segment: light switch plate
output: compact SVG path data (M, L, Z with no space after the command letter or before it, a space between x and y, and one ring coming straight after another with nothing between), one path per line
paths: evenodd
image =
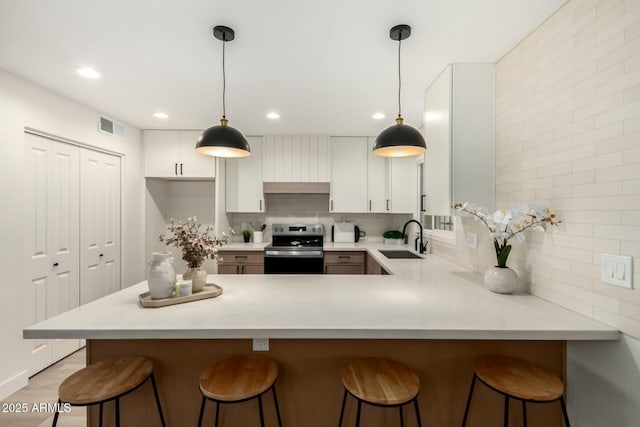
M601 280L606 283L630 289L633 289L633 257L609 254L601 254Z
M269 339L267 338L254 338L253 341L253 351L269 351Z

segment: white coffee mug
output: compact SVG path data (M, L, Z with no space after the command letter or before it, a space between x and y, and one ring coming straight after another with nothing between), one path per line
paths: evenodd
M261 231L254 231L253 235L253 239L254 243L262 243L263 241L263 232Z

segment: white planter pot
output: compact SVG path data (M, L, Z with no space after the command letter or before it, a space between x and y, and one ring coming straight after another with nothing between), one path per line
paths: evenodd
M484 275L484 281L487 288L493 292L505 294L513 293L518 287L518 277L515 271L507 267L502 267L494 266L487 269Z
M404 239L396 239L384 238L384 244L393 244L400 245L404 244Z
M166 251L164 252L155 252L152 254L154 258L148 265L147 280L150 294L152 299L170 298L174 290L176 278L176 273L174 265L174 259L171 255L171 252Z
M195 293L202 291L206 283L207 277L207 271L202 266L197 268L188 268L182 275L183 279L192 281L192 292Z

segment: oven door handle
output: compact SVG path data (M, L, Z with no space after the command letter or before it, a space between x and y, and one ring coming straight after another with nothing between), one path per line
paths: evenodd
M265 250L265 257L291 257L314 258L323 258L323 251L320 250L316 251L295 251L286 250L288 251L274 250Z

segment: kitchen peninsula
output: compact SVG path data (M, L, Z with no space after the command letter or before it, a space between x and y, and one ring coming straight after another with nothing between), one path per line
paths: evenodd
M421 382L420 403L425 425L460 425L475 357L489 353L510 354L534 361L565 377L565 341L570 340L617 340L620 332L528 294L503 295L491 293L483 285L481 276L435 256L414 260L391 260L380 254L381 243L325 244L325 251L366 251L391 275L213 275L208 278L225 289L223 295L217 298L156 309L144 309L138 303L138 294L147 290L144 282L25 329L24 338L86 338L88 363L123 354L143 354L153 358L168 425L196 425L200 400L198 389L199 374L212 362L228 355L252 352L252 338L269 338L269 354L279 365L278 398L285 426L318 427L336 425L342 397L340 374L343 365L356 357L371 356L393 357L417 371ZM121 408L126 424L159 425L151 392L138 392L124 398ZM474 398L472 417L474 426L496 425L501 420L503 400L480 386ZM250 402L222 407L221 425L256 425L258 405ZM532 425L561 426L560 410L554 405L532 405L528 413ZM398 423L398 413L368 406L363 409L362 425L391 426ZM254 245L232 244L227 250L256 250ZM353 422L356 406L347 404L346 422ZM264 406L267 423L275 419L270 403ZM97 411L91 410L90 425L97 425ZM511 416L521 423L520 413L515 406ZM213 411L206 411L205 423L212 422Z

